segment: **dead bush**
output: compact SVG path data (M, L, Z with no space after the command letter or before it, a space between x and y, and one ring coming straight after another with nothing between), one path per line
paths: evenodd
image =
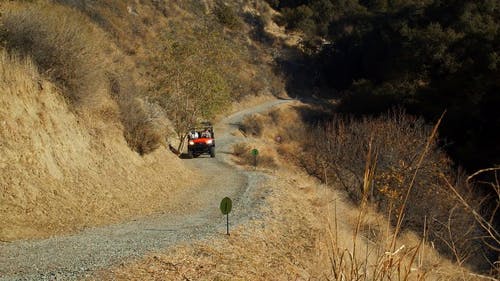
M365 196L384 213L389 213L394 224L399 220L397 210L403 208L404 217L402 227L420 232L425 228L429 229L429 237L442 252L446 253L460 263L469 262L478 266L485 264L479 238L484 234L474 219L447 190L443 175L447 180L458 183L462 181L461 175L454 172L449 159L439 148L435 139L430 143L429 150L420 164L419 160L426 147L431 130L421 119L410 116L401 111L394 111L382 117L357 120L336 115L329 121L310 127L303 141L304 153L297 154L297 161L310 173L328 183L334 183L345 190L353 201L360 203ZM368 186L368 194L365 180L366 156L370 148L376 160L373 170L373 179ZM474 199L470 190L459 184L462 191L472 204L479 204L479 200ZM406 203L404 199L411 185L410 194Z
M14 4L3 12L1 19L1 39L7 49L32 58L42 72L60 87L68 100L74 105L80 105L84 104L90 107L98 107L106 99L107 91L106 75L107 69L103 46L104 37L98 29L82 14L72 9L56 5L44 4Z
M130 147L142 155L149 153L160 147L162 145L166 145L166 137L169 131L168 130L169 125L161 107L153 103L137 98L129 101L124 107L130 110L127 112L122 112L122 122L125 127L125 137Z
M304 139L307 132L304 125L299 121L299 116L296 114L289 111L284 111L277 109L269 112L266 117L270 120L267 122L271 124L275 127L277 127L280 129L276 130L273 137L275 138L279 136L281 140L280 142L284 142L295 141L299 140L300 141Z
M124 70L117 70L109 75L110 90L113 98L118 105L120 114L119 118L123 126L124 132L124 136L130 148L142 155L149 153L160 147L162 145L166 145L166 139L169 133L170 123L167 118L164 109L154 102L149 101L145 95L145 89L140 87L133 77L128 73L124 73Z
M271 152L269 151L262 151L261 155L257 156L257 166L259 167L263 167L271 169L274 169L278 167L275 157L271 154L267 154Z
M245 143L237 143L233 145L233 155L237 156L238 157L242 157L245 155L250 153L251 149L249 145Z
M267 114L255 114L245 117L240 125L240 129L246 134L256 137L261 137L270 138L280 143L283 142L287 142L293 140L298 140L302 141L306 132L304 127L298 120L298 115L289 112L285 112L279 109L269 111ZM280 141L277 141L278 137Z
M262 115L258 114L254 114L244 118L244 119L240 125L240 128L245 134L254 136L259 137L261 136L263 131L264 125L264 119Z

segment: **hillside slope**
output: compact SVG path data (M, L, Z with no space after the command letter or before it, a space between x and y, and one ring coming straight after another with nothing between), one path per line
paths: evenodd
M415 230L424 234L420 238L405 229L397 242L390 221L372 213L364 203L359 209L345 202L343 193L330 190L294 167L285 167L298 160L289 156L308 155L311 166L315 175L326 182L331 178L323 159L307 151L307 144L292 139L307 139L297 128L305 127L303 115L295 115L287 125L277 112L245 120L227 119L227 134L218 135L218 157L209 165L200 158L186 163L165 150L165 144L173 140L170 120L195 100L195 109L214 98L222 98L204 118L227 114L231 103L260 92L268 96L284 94L283 84L274 68L283 44L298 44L284 33L279 39L266 33L266 18L273 15L261 1L175 1L150 0L138 1L106 0L101 1L39 0L2 3L0 7L0 239L0 245L0 277L24 275L37 279L59 275L77 278L97 269L170 246L181 250L173 255L165 253L121 269L123 273L103 272L103 278L129 280L143 275L143 279L188 278L225 278L236 276L242 279L343 279L350 280L395 279L478 279L465 268L452 266L435 251L435 241L429 240L427 224ZM231 239L219 238L180 248L178 244L213 234L223 224L216 204L225 195L240 199L247 206ZM254 163L249 154L250 147L260 148L259 171L249 166L236 168L219 161L239 155L238 164ZM229 146L244 135L252 144L235 145L232 153ZM314 110L306 111L315 122L321 117ZM263 119L270 119L276 126L261 127ZM362 148L353 158L365 162ZM234 254L226 257L228 239ZM373 168L368 165L360 165L363 173ZM251 188L264 179L272 179L263 185ZM455 252L458 264L463 265L463 259ZM49 237L32 241L13 240ZM330 213L338 207L341 213ZM470 227L460 219L459 224Z
M167 142L176 142L170 121L172 109L179 108L170 96L204 92L207 97L226 94L227 98L204 117L213 116L230 109L230 103L246 95L278 93L284 89L278 78L272 71L267 52L261 52L260 43L249 38L253 28L238 17L238 30L229 29L214 13L215 1L182 1L178 3L163 1L55 1L0 2L1 73L0 144L0 211L0 241L45 237L149 214L167 208L170 195L182 189L192 174L179 159L165 149ZM175 50L196 50L196 59L205 64L188 64L194 57L188 52L179 58ZM192 80L180 87L172 78L173 71ZM229 11L231 15L242 12L239 3ZM204 68L216 65L207 73Z
M32 62L9 56L3 50L0 55L0 86L2 90L0 97L0 169L0 211L0 241L24 238L44 237L63 231L69 231L130 217L148 214L161 208L171 192L175 189L182 187L189 173L175 156L163 149L145 157L141 157L129 148L123 137L122 129L116 122L108 122L72 112L65 100L55 86L41 77Z

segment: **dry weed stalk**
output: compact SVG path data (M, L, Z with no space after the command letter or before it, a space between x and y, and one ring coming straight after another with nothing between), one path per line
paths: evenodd
M444 174L441 175L447 186L466 210L471 213L476 221L480 226L487 233L487 237L482 237L481 240L485 245L498 254L500 253L500 232L495 227L494 222L497 212L500 207L500 183L497 172L500 171L500 167L495 167L493 168L483 169L476 172L467 178L466 182L469 187L473 184L471 182L475 177L488 172L494 172L495 182L486 182L486 186L490 186L492 188L495 195L495 205L488 218L483 215L473 207L469 201L461 194L455 186L451 184ZM492 264L492 268L496 270L495 274L500 276L500 265L497 260L496 264Z
M392 241L390 249L394 252L396 245L396 240L398 235L401 230L403 220L404 210L408 201L408 199L415 183L416 178L419 170L430 147L434 140L437 135L437 131L443 118L447 111L444 111L438 120L433 129L431 134L428 138L426 145L417 163L416 168L410 183L407 190L404 200L400 208L398 215L398 219Z
M333 280L407 280L414 270L411 266L420 254L419 259L420 263L423 259L422 254L419 250L424 242L423 238L418 245L407 250L405 244L393 251L379 251L376 245L376 255L375 260L372 264L369 258L374 250L369 250L368 244L368 240L361 235L361 226L367 212L368 200L372 187L376 168L378 153L373 146L373 136L369 142L365 163L365 169L362 188L363 192L362 202L358 212L356 224L352 236L352 251L342 247L338 239L338 221L336 203L334 206L334 224L328 223L328 231L330 242L330 260ZM358 241L364 239L367 243L364 257L360 257L358 253ZM420 270L416 280L421 280L425 274L421 274ZM390 230L390 222L387 223Z
M358 216L355 230L353 234L353 247L352 254L354 261L354 267L356 267L356 255L357 241L362 221L366 212L368 201L368 197L370 193L370 189L372 188L373 181L376 168L377 158L378 155L376 151L372 151L373 149L373 135L372 135L369 142L368 147L368 152L367 152L365 169L363 181L362 194L363 194L360 209L358 213Z
M429 273L424 268L426 253L423 246L426 242L429 231L427 218L424 218L423 234L417 246L410 247L403 245L396 247L399 234L402 230L402 225L405 215L405 211L411 191L414 187L418 173L423 164L424 160L436 138L438 128L445 114L444 111L433 128L417 161L412 177L397 213L397 222L394 230L391 235L390 221L387 223L388 251L377 251L375 261L370 262L368 257L371 253L367 250L363 261L358 257L359 245L359 239L363 239L361 235L361 226L365 215L369 197L373 188L373 183L377 164L378 152L374 146L373 135L368 141L368 151L366 155L362 189L362 198L352 239L353 246L351 251L340 246L338 241L337 216L336 209L334 215L334 230L329 223L329 232L331 244L330 258L334 280L410 280L425 280ZM492 232L491 221L482 220L483 226ZM455 249L455 253L463 262L464 258L457 250L457 245L450 245ZM472 275L468 274L462 278L467 281ZM449 216L449 229L451 226L452 212ZM451 229L447 234L453 236ZM323 177L327 179L325 171Z

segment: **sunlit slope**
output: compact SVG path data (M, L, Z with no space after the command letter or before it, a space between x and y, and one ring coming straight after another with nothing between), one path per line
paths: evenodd
M153 212L163 207L172 191L181 188L188 174L175 156L162 149L143 157L132 151L125 141L120 123L106 120L100 116L74 112L57 89L38 74L36 67L30 61L14 58L2 51L0 55L0 240L8 241L23 238L43 237L61 232L65 232Z
M193 108L206 108L206 103L219 96L223 102L201 118L209 119L230 109L232 102L249 96L278 94L284 91L283 81L274 73L271 52L264 44L265 32L246 23L241 16L261 17L256 7L243 11L246 6L239 2L225 8L217 15L215 1L179 1L145 1L130 3L119 0L91 1L41 1L11 1L0 4L0 48L1 52L0 103L0 187L0 240L43 237L123 220L161 210L170 210L175 193L195 184L181 161L166 149L167 142L175 145L176 137L173 128L179 103L185 96L199 103ZM260 7L264 15L269 12L267 4ZM193 57L205 63L191 63ZM227 16L234 21L226 22ZM188 49L195 52L181 52Z

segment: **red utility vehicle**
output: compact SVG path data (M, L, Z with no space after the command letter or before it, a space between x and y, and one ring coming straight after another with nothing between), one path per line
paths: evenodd
M188 133L188 157L191 158L200 156L202 154L208 154L212 157L215 157L215 140L213 126L208 122L204 122L201 127L193 128Z

